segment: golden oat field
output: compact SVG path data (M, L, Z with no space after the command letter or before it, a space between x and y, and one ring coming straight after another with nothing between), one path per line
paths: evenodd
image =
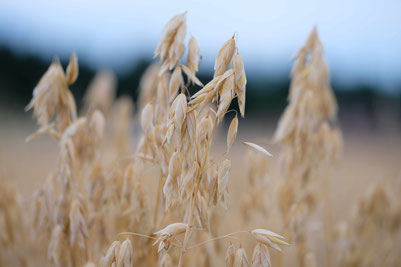
M196 38L187 34L186 12L173 17L167 22L154 55L155 61L144 73L139 86L140 95L136 104L129 97L117 97L113 73L99 72L87 90L81 107L77 108L76 101L69 88L79 77L79 55L72 54L68 66L62 66L56 58L33 90L32 100L23 111L12 114L3 111L0 118L0 266L289 266L401 266L401 134L396 127L372 130L368 127L342 127L338 119L338 105L329 81L329 72L317 30L313 29L294 58L287 106L280 116L273 119L262 114L248 118L246 111L247 68L235 35L229 37L216 54L213 79L204 84L197 78L201 49ZM360 120L368 119L361 115Z

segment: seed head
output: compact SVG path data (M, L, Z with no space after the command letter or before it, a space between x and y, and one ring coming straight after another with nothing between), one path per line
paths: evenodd
M251 232L251 233L256 240L261 243L267 245L280 251L281 251L281 248L277 245L289 245L288 243L284 241L284 237L271 231L263 229L256 229L252 231Z
M187 227L187 224L183 223L173 223L158 231L153 234L158 235L162 235L175 236L185 232Z
M129 267L133 266L133 253L131 241L128 239L126 239L121 245L119 251L117 261L117 267Z
M109 248L105 256L102 260L102 266L105 267L112 267L116 266L117 260L119 255L120 245L121 245L119 241L114 241Z
M220 50L216 58L215 62L214 71L215 69L214 77L216 77L223 74L226 70L229 65L234 54L236 45L235 43L234 36L227 41L226 41Z
M252 267L271 267L271 261L269 252L267 246L261 243L257 243L257 244L254 250L252 260Z
M238 119L236 115L231 122L229 128L227 135L227 155L236 138L238 129Z
M245 111L245 105L246 85L247 81L243 63L241 56L237 53L234 58L233 65L235 80L235 90L237 94L238 98L238 105L240 109L241 116L244 117Z
M237 251L236 250L235 257L233 267L247 267L249 264L246 254L245 250L240 246Z
M192 36L191 37L189 41L188 48L187 65L189 69L190 69L192 73L196 73L198 70L200 59L200 50L198 42L196 38Z
M230 241L230 245L228 246L225 258L225 261L226 267L232 267L234 263L235 257L235 250L234 246Z

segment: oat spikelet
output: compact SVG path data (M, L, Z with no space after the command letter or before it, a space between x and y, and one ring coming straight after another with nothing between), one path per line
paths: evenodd
M198 70L200 61L200 50L198 42L196 38L192 36L191 37L189 41L188 48L187 62L187 66L191 71L194 75Z
M178 184L177 177L175 176L168 175L166 179L165 183L163 187L163 193L165 197L165 209L168 210L174 202L175 198L179 197L178 196Z
M230 245L228 246L225 258L225 261L226 267L232 267L234 263L236 251L235 250L234 246L230 241Z
M187 224L183 223L173 223L158 231L153 234L158 235L163 235L174 236L185 232L186 230Z
M245 250L240 246L240 248L238 248L235 254L234 262L233 267L247 267L249 264Z
M188 76L188 80L198 85L199 86L203 86L203 85L196 76L196 72L198 71L200 60L200 51L198 42L195 37L192 36L189 41L188 47L187 66L183 66L183 69L184 73Z
M235 51L236 46L234 36L227 41L225 43L220 50L216 58L215 62L214 71L215 69L214 77L221 75L225 72L229 65L231 61Z
M78 76L79 71L78 66L78 62L77 57L75 53L73 53L70 59L70 61L67 67L66 74L66 81L68 86L73 84L76 80Z
M71 208L69 216L70 222L70 241L71 245L77 244L80 248L84 249L86 246L86 241L85 241L88 237L88 231L86 223L84 217L84 211L82 206L78 199L74 199L71 205Z
M271 267L271 261L269 252L267 246L261 243L258 243L255 248L253 253L252 262L252 267Z
M226 159L225 159L221 165L219 166L218 173L218 197L220 202L221 200L224 205L227 197L228 185L229 172L231 168L231 164L230 160Z
M120 247L121 243L118 241L114 241L109 248L105 256L103 257L102 262L102 266L105 267L115 267L117 263L117 261L119 254Z
M173 72L169 84L169 93L170 101L171 103L173 99L175 99L180 88L182 89L184 86L184 82L181 69L181 66L177 66Z
M188 80L192 83L194 83L199 86L203 86L202 82L198 79L195 75L187 66L183 65L182 64L182 68L183 72L187 75Z
M155 245L159 242L158 251L158 252L165 251L169 249L171 242L171 237L184 233L186 231L188 224L182 223L174 223L167 226L161 230L154 233L154 235L158 236L157 240L152 244Z
M126 239L121 245L119 251L117 259L117 263L116 267L129 267L133 266L133 251L131 241L128 239Z
M260 152L270 157L273 155L270 153L265 149L259 145L249 142L242 142L246 145L252 148L256 151Z
M221 121L228 109L234 96L234 77L232 74L225 80L220 93L220 102L218 106L217 115L217 116L220 122Z
M181 130L181 128L183 124L186 117L187 109L187 102L185 94L181 94L177 96L172 105L172 109L174 106L173 114L174 112L174 117L173 115L175 125L177 129Z
M267 245L280 251L281 251L281 248L277 245L289 245L288 243L284 241L284 237L271 231L264 229L256 229L251 231L251 233L256 240L261 243Z
M238 119L237 115L236 115L231 122L229 128L227 135L227 155L236 138L238 129Z
M235 89L238 99L238 105L240 109L241 116L244 117L245 113L245 105L246 89L246 85L247 81L243 63L242 58L238 52L234 57L233 63L233 67L235 80Z

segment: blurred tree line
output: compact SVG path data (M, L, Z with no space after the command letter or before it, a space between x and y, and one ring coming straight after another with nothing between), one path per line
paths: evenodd
M0 109L22 110L31 98L33 89L51 62L34 55L18 55L6 47L0 47ZM349 87L340 86L333 81L332 85L337 97L340 109L340 119L346 121L348 116L353 116L352 112L362 113L369 118L370 126L375 127L380 113L391 114L399 124L401 120L401 84L398 94L390 96L380 93L381 89L361 84L357 86ZM268 77L264 76L257 79L248 79L247 90L247 100L246 105L247 115L255 115L262 114L276 118L283 110L287 103L287 95L290 81L288 76L278 77ZM141 76L151 62L147 60L139 60L124 74L117 74L118 80L117 96L122 95L129 95L136 101L138 94L138 87ZM78 81L70 87L75 97L79 106L88 85L95 74L95 70L81 61L80 65ZM199 78L204 84L212 79L212 73L199 73ZM68 64L65 61L61 61L64 67ZM194 91L200 88L189 88Z

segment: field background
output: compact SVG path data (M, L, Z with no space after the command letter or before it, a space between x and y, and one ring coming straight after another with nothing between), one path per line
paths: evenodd
M281 178L277 162L279 148L270 142L277 123L275 119L262 117L240 122L238 137L230 153L232 164L229 183L230 193L228 204L228 210L218 209L219 219L224 220L224 228L215 230L220 234L224 234L242 229L244 225L250 229L259 227L279 231L281 223L279 213L275 208L275 183ZM385 127L371 129L367 116L352 114L358 123L342 122L347 126L343 129L344 149L341 161L335 168L331 178L330 195L334 225L349 220L359 198L364 195L371 186L377 183L383 183L393 192L401 192L401 137L399 127L395 121ZM17 115L3 112L1 116L0 147L0 165L1 177L14 185L24 201L30 202L32 193L41 186L47 176L57 166L57 143L46 136L37 139L29 143L24 142L26 137L33 132L36 126L30 116L21 112ZM251 141L265 145L274 156L269 160L269 184L273 187L268 189L264 200L267 206L272 209L262 214L252 215L250 220L244 224L242 220L241 197L249 188L246 180L245 153L247 149L240 141ZM321 245L324 240L321 222L322 207L320 206L311 219L311 224L308 228L309 236L318 261L324 260L324 251ZM224 156L226 124L219 128L217 137L213 143L213 152L217 158ZM144 181L147 194L155 195L156 188L156 177L153 181L150 174L148 179ZM295 250L292 246L284 250L286 264L292 265L295 258ZM217 242L221 250L223 254L227 245L226 240ZM252 254L253 242L245 243L248 255ZM139 126L135 120L133 127L132 139L139 130ZM150 165L145 172L152 174L154 168ZM276 258L278 252L272 252L273 262ZM154 202L154 197L149 199Z

